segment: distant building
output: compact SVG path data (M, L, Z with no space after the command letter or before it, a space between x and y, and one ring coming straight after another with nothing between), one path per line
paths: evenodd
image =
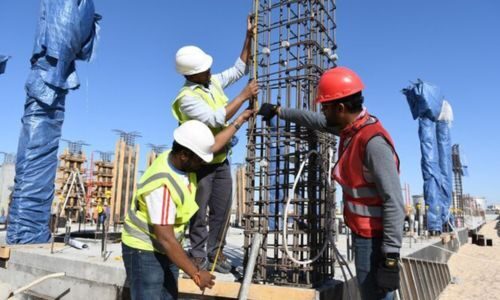
M492 204L494 205L489 205L488 208L488 210L493 211L498 214L499 212L500 214L500 204Z
M9 198L14 186L15 168L15 154L5 154L4 162L0 167L0 217L3 210L6 215L8 210Z

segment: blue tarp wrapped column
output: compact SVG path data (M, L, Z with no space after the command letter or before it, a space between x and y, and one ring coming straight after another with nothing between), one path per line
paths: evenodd
M427 118L419 118L419 134L421 151L422 155L421 162L422 173L424 182L424 194L425 204L429 207L427 211L427 229L430 231L442 231L441 214L441 209L440 198L441 194L440 190L441 182L441 174L439 164L439 156L436 139L436 123Z
M100 18L95 12L93 0L42 0L34 49L31 61L32 67L25 86L27 96L22 123L22 128L19 140L14 191L9 216L9 224L7 234L7 244L45 243L50 240L49 223L51 205L54 197L54 183L57 165L57 151L64 119L65 99L68 91L79 87L79 81L76 73L75 60L90 60L96 43L98 28L97 22Z
M419 119L419 136L421 144L421 148L422 158L421 163L424 182L424 198L427 206L429 206L427 220L427 226L429 231L442 231L442 225L448 221L452 195L451 142L449 126L450 120L446 113L443 121L443 107L447 107L447 103L443 106L444 100L439 88L431 84L418 80L417 82L402 91L406 96L412 115L414 119Z
M450 220L451 225L455 223L451 222L450 209L452 204L453 194L453 182L452 149L451 135L450 130L451 120L445 115L444 119L441 115L436 124L436 137L439 156L439 163L442 181L442 191L441 206L442 204L441 219L442 223L445 224ZM449 106L445 100L443 107ZM451 112L451 106L450 108L450 114Z
M9 56L1 55L0 53L0 74L3 74L5 71L7 62L10 57Z

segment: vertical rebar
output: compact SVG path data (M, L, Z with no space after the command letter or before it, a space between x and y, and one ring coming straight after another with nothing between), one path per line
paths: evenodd
M329 148L335 149L335 139L329 134L310 130L295 124L275 119L268 123L253 118L249 123L248 132L246 198L244 218L245 222L245 263L249 254L250 238L256 232L262 233L263 239L259 252L254 279L263 282L285 285L318 286L333 276L333 249L329 246L317 262L307 265L299 265L291 261L284 253L284 246L289 247L295 258L305 260L315 256L333 231L328 220L334 213L334 190L327 183L329 168ZM253 73L261 88L260 103L280 103L282 107L286 107L317 112L318 108L314 102L317 82L323 71L334 66L334 52L336 48L334 36L335 23L334 18L335 0L298 1L286 0L254 0L254 8L257 31L253 59ZM312 149L320 154L311 157L299 180L295 178L301 162ZM290 197L293 210L288 212L288 218L284 221L284 199ZM288 195L295 179L300 181L293 195ZM283 226L287 226L288 245L284 245Z

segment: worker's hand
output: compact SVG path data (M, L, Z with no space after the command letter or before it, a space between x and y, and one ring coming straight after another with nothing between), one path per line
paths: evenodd
M244 100L247 100L257 95L259 91L259 87L255 79L252 79L242 91L240 94Z
M388 263L385 258L379 265L377 271L377 275L376 275L378 287L385 293L399 289L400 285L399 266L398 260L396 258L395 263Z
M208 288L210 289L214 286L215 282L214 281L216 277L213 275L208 271L204 270L200 270L198 274L199 281L195 280L195 282L201 290L205 290L203 289Z
M269 121L275 116L279 113L278 112L279 105L276 105L268 103L263 103L265 104L262 104L257 114L263 116L263 120L268 121Z
M240 125L247 121L250 117L255 115L256 114L256 110L251 109L247 109L241 113L237 118L236 120Z
M253 37L255 33L256 25L252 25L253 17L252 15L248 15L247 20L247 30L246 35L248 38L252 38Z

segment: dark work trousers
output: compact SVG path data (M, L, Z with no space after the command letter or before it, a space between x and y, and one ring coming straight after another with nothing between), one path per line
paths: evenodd
M195 215L191 218L189 231L191 247L190 252L191 256L196 257L203 258L208 256L215 257L219 245L224 246L225 235L224 230L226 220L231 210L232 190L232 181L230 165L227 159L225 162L218 164L213 164L205 166L197 173L198 185L196 195L196 199L199 209ZM208 223L207 220L207 206L209 210Z
M178 299L178 289L177 282L179 274L179 270L177 266L169 260L167 256L156 252L142 250L129 247L122 243L122 252L127 278L129 283L131 299L136 300L148 299L155 300L173 300Z
M363 300L390 300L394 299L394 292L384 293L378 288L376 277L378 264L382 259L383 255L381 250L382 242L382 238L365 238L353 233L353 243L355 260L356 276L360 287Z

